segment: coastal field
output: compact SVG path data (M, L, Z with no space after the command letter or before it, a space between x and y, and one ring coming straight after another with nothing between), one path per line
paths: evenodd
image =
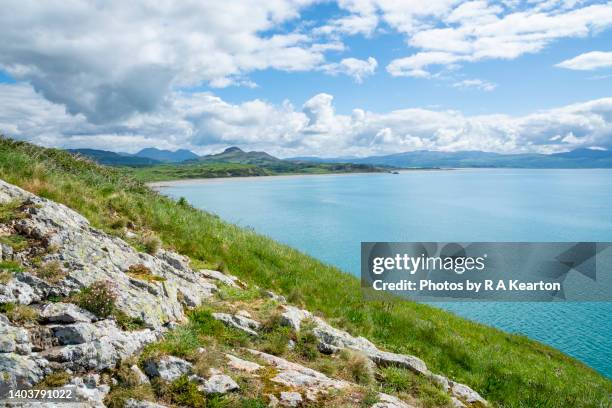
M225 270L245 280L284 294L291 302L304 305L354 334L367 336L389 350L417 355L431 367L469 385L498 407L609 407L612 383L590 368L552 348L520 336L508 334L425 305L407 302L364 302L357 279L298 251L248 230L225 222L217 217L192 207L183 200L175 201L156 193L124 171L100 166L58 150L40 148L27 143L1 139L0 144L0 178L40 195L65 204L87 217L93 225L110 233L121 236L127 223L138 229L155 233L165 245L189 256L194 264Z

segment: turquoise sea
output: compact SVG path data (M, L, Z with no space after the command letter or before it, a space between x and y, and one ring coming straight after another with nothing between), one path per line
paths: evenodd
M299 176L182 181L164 184L159 190L173 197L184 197L196 207L215 213L227 221L249 227L351 273L359 276L360 241L542 241L612 241L612 170L568 170L478 169L439 171L407 171L398 175L380 174ZM553 346L593 367L608 377L612 377L612 303L456 303L435 304L468 318L512 332L521 333Z

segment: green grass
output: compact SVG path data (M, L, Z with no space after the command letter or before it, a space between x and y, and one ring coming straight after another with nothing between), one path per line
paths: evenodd
M120 230L110 226L117 215L145 230L154 231L165 245L191 257L193 261L219 266L246 281L302 301L307 308L325 315L333 323L357 335L367 336L380 346L392 351L417 355L425 361L431 369L471 386L489 400L502 407L607 407L611 404L612 382L586 366L552 348L520 336L510 334L472 322L427 305L408 302L381 303L362 300L359 280L292 249L253 232L227 223L214 216L156 194L122 170L101 167L85 160L77 160L66 152L41 148L25 143L0 139L0 178L43 196L65 204L83 214L97 227L114 234L121 234Z

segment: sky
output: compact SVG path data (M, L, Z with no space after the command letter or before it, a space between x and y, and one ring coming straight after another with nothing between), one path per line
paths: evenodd
M539 152L550 153L582 148L612 149L612 1L552 0L459 1L453 0L260 0L154 1L4 0L0 17L0 134L46 146L66 148L92 148L133 153L147 146L168 149L188 148L199 154L218 152L229 146L266 151L281 157L306 156L367 156L417 150L477 150L507 153Z

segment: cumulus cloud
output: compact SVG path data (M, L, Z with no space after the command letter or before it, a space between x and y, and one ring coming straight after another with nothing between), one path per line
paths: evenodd
M8 0L3 2L0 17L0 67L18 81L27 81L48 100L65 105L70 114L83 113L91 122L100 123L123 119L136 112L147 113L167 105L170 92L175 89L209 84L215 87L224 87L232 85L255 86L245 75L255 70L274 69L288 71L312 70L326 63L325 52L344 48L338 41L316 41L307 32L279 30L282 25L297 19L304 8L315 0L237 0L229 2L223 0L137 3L116 0L104 2L50 0L41 2L33 0Z
M461 89L475 89L484 91L489 92L494 90L498 85L489 81L478 79L464 79L453 84L453 87Z
M612 3L607 2L585 5L580 2L557 1L528 3L519 8L508 5L504 6L479 0L464 2L451 1L428 2L393 2L372 0L377 12L388 25L406 36L407 43L419 52L391 61L386 70L394 76L430 77L434 68L453 67L457 64L492 59L513 59L525 54L539 52L556 40L563 38L584 37L612 27Z
M337 63L327 64L321 67L323 71L333 75L340 74L344 74L350 76L358 83L362 83L365 77L372 75L375 73L378 64L375 58L370 57L366 60L362 60L354 58L346 58Z
M586 71L612 67L612 52L593 51L579 55L573 58L563 61L556 65L558 67L574 70L581 70Z
M478 150L502 152L552 152L592 146L612 149L612 98L605 98L532 113L523 117L498 114L469 116L453 110L405 109L379 113L356 109L348 116L335 111L332 95L323 93L315 95L298 108L289 103L275 104L256 99L237 104L229 103L211 93L172 92L167 99L167 108L162 112L136 114L129 118L110 124L91 124L83 114L71 114L61 105L50 102L27 84L2 84L0 88L0 130L9 136L30 140L43 145L65 147L89 147L132 152L148 146L170 149L187 147L202 154L220 150L230 145L238 145L247 149L265 150L282 157L298 155L318 155L323 156L384 154L419 149L442 150Z

